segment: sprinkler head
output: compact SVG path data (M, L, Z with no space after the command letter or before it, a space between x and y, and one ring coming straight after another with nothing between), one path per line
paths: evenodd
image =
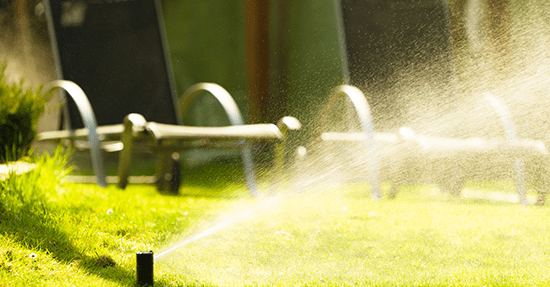
M136 253L136 262L137 284L139 286L153 286L153 251L141 251Z

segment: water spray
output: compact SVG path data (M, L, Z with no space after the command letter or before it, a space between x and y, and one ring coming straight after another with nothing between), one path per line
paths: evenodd
M154 282L153 269L154 258L153 255L153 251L141 251L136 253L136 266L137 282L137 286L153 286Z
M188 244L213 234L231 225L247 218L251 215L258 211L263 210L279 201L280 197L273 196L262 202L257 206L253 208L240 213L235 216L220 222L214 226L202 232L188 238L178 243L172 247L159 253L159 254L154 255L153 251L142 251L136 253L136 263L137 285L140 286L153 286L153 265L154 261L164 257L172 253L176 250Z
M515 143L519 140L518 139L517 133L509 111L506 106L501 103L491 93L487 92L483 94L484 99L495 109L501 121L505 131L508 142ZM519 202L523 205L527 205L527 190L525 182L525 171L524 162L522 158L517 158L515 163L516 175L516 187L519 197Z

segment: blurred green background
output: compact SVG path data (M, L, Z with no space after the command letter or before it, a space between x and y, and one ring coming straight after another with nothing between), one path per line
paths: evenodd
M320 103L330 90L342 80L339 55L335 14L333 1L302 0L304 1L284 1L283 5L270 0L270 73L284 74L284 80L272 79L269 89L273 94L284 93L287 100L284 110L277 112L294 116L307 125L314 112L311 106ZM220 84L232 94L246 119L249 109L247 92L246 69L246 58L245 1L197 1L163 0L164 18L175 77L180 94L188 87L197 82L212 82ZM216 106L213 99L205 97L183 118L186 124L219 124L227 121L220 107Z
M326 101L331 89L343 81L334 1L329 0L273 1L254 1L268 6L269 36L269 80L266 88L271 98L278 99L264 103L262 121L275 122L280 116L289 115L297 117L303 124L303 133L312 133L320 116L319 110ZM172 65L180 96L191 85L200 82L214 82L226 88L235 99L248 123L253 122L251 100L247 78L247 6L252 0L225 1L219 0L203 1L193 0L161 0ZM503 95L504 103L511 107L523 105L511 111L517 121L518 128L527 137L540 138L539 134L546 136L549 121L534 126L533 116L546 119L547 101L545 84L550 26L547 3L533 0L509 2L511 10L511 31L510 66L516 67L516 75L526 78L520 82L517 77L502 84L502 91L494 89L495 81L491 80L494 68L482 60L492 47L483 41L473 50L470 39L462 35L463 49L457 52L464 62L459 80L465 87L460 99L470 108L479 90L488 89ZM0 0L0 58L8 58L8 71L14 80L24 77L34 83L45 83L54 79L53 64L45 17L39 8L41 0ZM228 121L222 109L213 98L203 97L198 100L190 111L186 111L183 123L191 125L225 125ZM469 10L475 10L476 6L457 8L457 3L478 4L478 13L484 13L486 0L449 0L450 14L464 24L476 22L480 40L484 40L487 26ZM450 121L459 118L458 125L465 126L464 121L472 118L470 126L461 129L480 131L480 120L460 110L458 115L445 115ZM42 120L39 131L57 128L57 119L51 114L58 114L58 103L53 103ZM489 124L482 134L494 135L502 132ZM414 115L426 113L426 109L422 105L419 109L410 111ZM532 91L511 93L511 89L525 88ZM26 3L26 12L17 7L16 3ZM374 0L364 2L382 4L390 2ZM418 1L396 1L391 3L421 3Z
M314 123L318 113L317 107L323 103L332 88L343 81L340 63L338 37L334 1L302 0L304 1L269 1L269 87L264 88L272 98L283 98L263 104L271 105L259 121L275 123L281 116L293 116L299 119L303 125L302 132L297 135L304 138L315 128ZM255 122L249 114L251 104L248 91L246 71L246 43L247 39L246 24L246 1L226 1L220 0L200 1L162 0L165 25L172 64L178 90L180 95L191 85L201 82L212 82L223 86L234 97L247 123ZM185 111L184 124L195 125L221 125L228 124L228 120L223 110L213 97L205 96L197 99L189 111ZM217 151L187 151L188 164L199 163L205 159L226 156L233 153ZM261 149L256 152L266 151Z

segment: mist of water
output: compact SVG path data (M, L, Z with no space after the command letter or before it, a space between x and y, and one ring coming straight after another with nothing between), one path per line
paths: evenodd
M550 124L550 58L550 4L535 0L522 2L523 7L514 7L510 60L505 74L495 70L479 16L479 1L470 1L467 11L468 49L461 58L461 68L458 72L458 100L453 106L432 106L430 99L437 97L438 84L431 81L432 76L443 71L427 71L423 77L408 78L405 69L402 79L394 89L404 99L410 99L413 104L405 108L406 118L411 119L407 124L420 134L465 137L505 138L504 130L496 112L482 98L483 92L491 92L510 109L519 137L537 139L549 142ZM316 194L343 183L369 181L364 171L366 159L363 145L347 146L317 142L298 149L295 164L289 168L292 175L288 192L291 196L285 195L260 199L248 204L239 205L236 211L228 212L209 227L178 240L156 254L155 260L168 263L174 255L180 255L187 246L216 235L220 236L217 245L225 241L220 234L223 230L243 228L243 238L254 236L254 231L241 227L252 218L281 215L275 211L283 206L295 208L295 221L308 216L307 212L337 220L339 214L345 212L348 206L338 206L337 197L328 197L334 201L334 210L315 213L315 204L306 197L304 192L314 190ZM55 78L53 59L48 42L34 36L21 38L15 23L9 22L10 17L0 14L0 60L7 59L10 81L17 81L24 77L33 86L49 82ZM335 113L333 118L327 125L328 130L339 131L359 131L359 123L352 117ZM388 146L380 150L379 158L391 169L401 156L394 147ZM255 226L250 228L272 228L282 241L293 236L293 231L285 230L277 223L272 226ZM409 176L385 170L381 175L389 175L387 179ZM338 268L329 258L322 262L328 268L322 272L330 273L329 268ZM55 128L56 119L41 121L50 130ZM34 29L32 25L46 26L44 22L30 22L23 29ZM242 274L224 274L224 279L238 279ZM307 258L307 248L313 246L304 246L304 250L291 250L286 252L303 252ZM273 254L257 255L265 260L271 256L273 261L277 261ZM244 243L233 247L239 250L246 249L248 245ZM311 237L320 236L318 230L309 230ZM204 268L198 262L188 268ZM279 266L282 274L290 266ZM207 243L202 251L209 252ZM365 198L370 197L369 193L365 191ZM337 107L336 110L345 111L346 109ZM300 268L299 263L291 268ZM269 225L277 220L267 221ZM313 259L298 261L303 263ZM253 274L259 278L263 274Z
M480 1L470 1L466 13L466 26L469 42L464 46L468 47L461 57L461 68L458 72L458 99L453 105L433 106L432 98L438 97L437 92L445 88L431 81L432 76L443 71L429 71L419 80L418 74L413 78L408 78L405 73L395 90L404 98L411 99L412 104L405 110L410 125L418 134L452 136L459 137L506 138L506 133L498 114L483 97L484 93L489 92L493 94L510 110L519 137L548 141L550 128L550 79L547 75L550 71L550 25L547 4L532 1L523 7L513 7L514 12L511 32L513 40L510 44L510 60L505 71L497 70L480 20ZM293 192L312 190L325 190L331 186L349 182L365 182L369 179L365 172L366 158L363 145L347 146L324 142L315 142L308 146L299 148L294 165L290 169L290 173L294 175L289 189ZM158 260L184 246L213 234L265 211L266 207L275 205L278 200L270 199L261 202L256 206L241 213L231 216L206 230L184 239L157 255ZM348 116L335 112L334 117L327 125L328 129L340 131L360 130L358 121ZM398 149L390 145L381 149L379 156L381 162L386 162L390 170L402 155L398 154ZM390 180L392 176L405 177L409 176L385 170L382 174L388 175ZM336 107L336 111L345 112L346 108Z
M250 207L246 208L243 210L235 212L229 212L225 215L211 227L197 233L191 236L172 244L170 247L155 254L154 259L159 260L169 256L179 249L189 244L220 231L234 224L240 223L252 217L257 213L262 211L264 212L268 209L273 207L279 201L280 197L275 196L261 199Z

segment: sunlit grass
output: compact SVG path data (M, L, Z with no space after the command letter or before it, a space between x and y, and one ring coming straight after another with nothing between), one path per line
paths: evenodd
M194 196L174 196L158 193L153 185L131 185L125 190L120 190L113 186L102 188L89 184L62 183L62 175L66 169L60 164L68 158L59 154L53 158L46 157L38 160L38 168L29 174L18 177L12 177L1 185L2 202L0 212L0 286L135 286L135 252L146 250L156 250L188 228L206 221L231 200L212 187L200 187L203 197L194 187L182 188L182 194L189 192Z
M262 204L253 213L205 237L190 243L155 261L155 286L237 286L248 285L271 286L339 286L359 284L365 286L526 286L544 286L549 284L550 248L548 223L550 219L547 207L535 207L483 199L483 193L499 191L514 193L513 183L468 183L467 188L480 194L479 198L454 198L439 192L434 185L409 186L402 189L396 200L373 201L367 184L347 184L323 188L319 187L299 193L280 191L276 197L251 198L244 187L240 165L215 165L189 171L179 196L158 193L152 185L131 185L124 191L111 186L105 189L94 185L63 183L58 175L64 171L51 159L34 173L18 179L20 187L32 188L36 196L25 198L13 207L4 201L0 215L0 286L135 286L135 255L136 251L153 250L157 254L183 240Z
M202 240L183 247L171 257L157 263L157 274L183 284L198 282L214 285L279 285L283 286L308 285L338 286L355 284L389 286L439 285L472 286L546 285L548 281L547 268L550 245L545 239L550 235L546 223L550 218L546 209L525 207L515 204L455 199L440 195L434 195L431 187L417 187L404 192L402 197L394 201L372 201L363 185L346 185L328 191L290 196L257 213L254 217L225 229Z

